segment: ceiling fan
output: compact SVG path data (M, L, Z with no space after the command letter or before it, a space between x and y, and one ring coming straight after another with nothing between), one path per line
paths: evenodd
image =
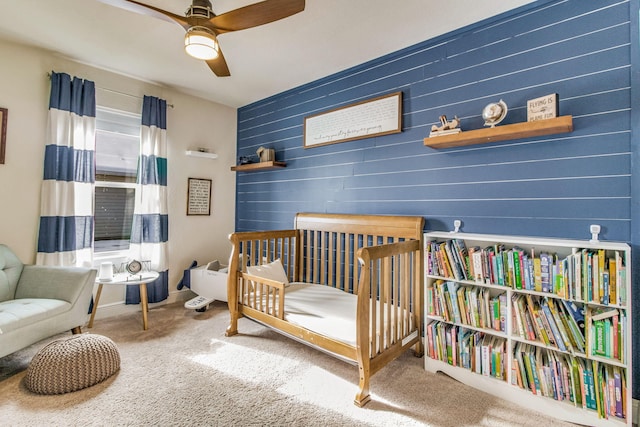
M182 16L133 0L100 0L101 2L125 9L177 23L187 31L185 35L185 49L187 53L199 59L205 60L210 69L219 77L230 76L230 72L216 37L221 34L255 27L279 20L303 11L305 7L305 0L266 0L243 7L218 15L213 12L211 2L207 0L192 0L192 4Z

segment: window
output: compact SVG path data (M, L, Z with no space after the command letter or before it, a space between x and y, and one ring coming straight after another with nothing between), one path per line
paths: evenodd
M141 115L100 107L96 108L96 176L94 206L94 251L99 252L128 250L129 244L134 207L135 188L137 164L140 142Z

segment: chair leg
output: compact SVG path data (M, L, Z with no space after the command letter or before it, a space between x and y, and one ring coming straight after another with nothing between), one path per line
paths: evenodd
M80 334L82 333L81 328L82 327L78 326L71 329L72 334Z

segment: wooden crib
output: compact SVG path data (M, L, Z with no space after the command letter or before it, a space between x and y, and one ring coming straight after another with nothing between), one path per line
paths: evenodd
M422 335L422 284L423 270L422 241L424 221L423 217L308 213L297 213L293 230L284 230L234 233L229 237L233 246L229 262L228 301L230 320L226 336L238 334L238 317L243 316L255 320L293 338L357 365L359 370L359 389L354 402L360 407L370 401L369 382L371 376L413 345L416 357L423 356ZM247 272L271 263L279 259L287 278L278 280Z

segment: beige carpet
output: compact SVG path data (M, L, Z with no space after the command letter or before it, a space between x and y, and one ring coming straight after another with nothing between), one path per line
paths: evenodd
M445 376L426 373L422 367L423 360L408 352L372 377L372 401L362 409L352 404L357 388L357 368L280 335L246 319L241 319L239 326L241 335L229 338L224 336L228 316L225 304L215 302L204 314L184 309L181 302L153 309L149 315L149 331L142 331L140 314L97 320L90 332L108 336L117 343L122 360L120 372L102 383L80 391L56 396L35 395L26 390L22 382L29 360L49 339L0 360L0 424L4 426L114 426L118 425L189 426L424 426L559 426L563 424L537 413L526 411L459 383Z

